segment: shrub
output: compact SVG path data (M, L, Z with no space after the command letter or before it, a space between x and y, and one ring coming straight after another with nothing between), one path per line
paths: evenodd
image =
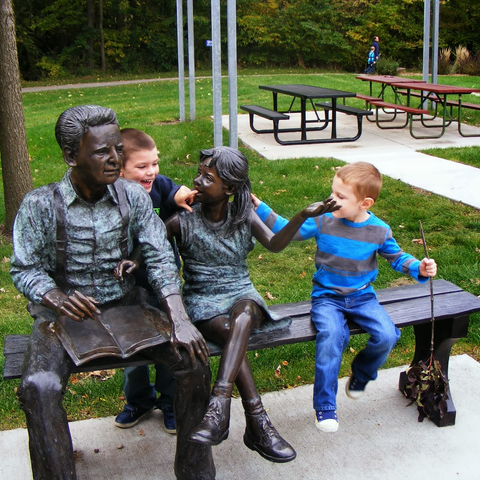
M452 50L448 47L449 48L444 48L440 50L438 61L438 73L442 75L446 75L450 73L452 69L451 56Z
M42 75L48 78L57 79L65 77L67 73L64 67L59 63L49 58L44 56L36 65L38 67L42 70Z
M463 46L459 45L455 50L455 61L452 69L452 73L457 73L462 74L466 73L465 70L468 70L468 65L470 62L470 52Z
M396 75L397 73L397 69L399 65L398 61L385 57L386 58L381 58L381 59L376 65L376 73L379 75Z

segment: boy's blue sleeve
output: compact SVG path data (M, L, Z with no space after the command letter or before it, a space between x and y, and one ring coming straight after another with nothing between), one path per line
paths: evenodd
M410 275L420 283L425 283L428 279L428 277L421 276L419 272L420 261L411 255L403 251L399 246L394 238L393 239L391 228L387 235L387 237L383 245L379 248L378 253L389 262L393 269L404 274Z
M289 221L279 215L271 209L268 205L263 202L262 201L256 211L256 212L263 223L275 233L279 231L289 223ZM308 218L303 224L293 239L295 241L299 241L308 239L314 237L318 230L317 226L314 218Z
M154 181L150 195L154 208L162 219L164 221L174 213L180 210L174 200L175 195L181 186L176 184L170 178L163 175L157 175Z

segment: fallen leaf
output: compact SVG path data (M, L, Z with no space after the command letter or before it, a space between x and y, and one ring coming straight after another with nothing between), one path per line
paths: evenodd
M300 275L301 278L304 278L306 276L306 272L304 270Z
M282 365L286 366L290 363L288 361L284 361L283 360Z
M143 436L144 435L144 431L142 430L139 431L139 436Z
M124 448L123 443L122 445L121 443L117 445L117 449L123 449Z
M420 244L418 245L423 245L423 241L420 237L420 239L414 239L413 238L412 243Z
M277 297L274 297L271 293L267 291L265 295L266 298L270 300L273 300Z
M355 353L355 348L354 350L351 346L350 348L350 352L353 353Z

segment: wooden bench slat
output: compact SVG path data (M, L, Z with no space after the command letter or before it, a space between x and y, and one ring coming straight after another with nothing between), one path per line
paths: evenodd
M429 114L429 111L423 109L410 107L392 103L385 102L378 100L376 101L370 101L369 103L377 107L385 108L389 108L393 109L397 111L401 111L412 114Z
M371 96L370 95L360 94L357 93L355 98L362 99L360 100L365 100L366 102L375 101L381 100L377 97Z

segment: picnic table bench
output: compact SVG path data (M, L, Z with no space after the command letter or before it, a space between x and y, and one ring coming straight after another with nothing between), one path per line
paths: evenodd
M435 315L435 356L439 361L444 374L448 379L448 368L451 348L458 339L467 336L469 315L480 310L480 299L445 280L433 280ZM428 359L430 355L431 327L431 302L429 285L426 283L387 288L377 291L377 297L398 328L413 326L415 334L415 349L412 364ZM249 341L248 350L256 350L288 344L315 341L316 331L310 317L310 300L298 302L273 305L269 307L275 313L293 318L290 328L260 333L252 334ZM6 335L4 350L5 363L2 377L7 380L21 377L23 359L29 335ZM90 371L151 364L151 360L140 353L124 360L114 357L103 357L74 368L73 372ZM430 418L437 426L454 425L456 413L451 395L448 400L448 411L441 419L439 414ZM221 347L209 342L211 356L221 355ZM401 372L398 388L402 391L407 381L406 372ZM357 326L351 322L349 326L351 335L365 333Z

